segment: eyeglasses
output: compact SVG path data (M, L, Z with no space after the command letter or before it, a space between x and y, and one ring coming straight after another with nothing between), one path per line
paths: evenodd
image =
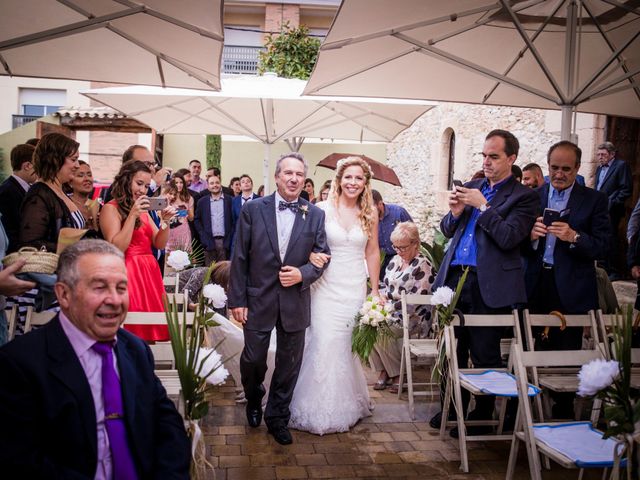
M413 244L414 243L403 246L399 246L399 245L392 244L392 247L396 252L401 253L405 251L406 251L412 247L413 247Z

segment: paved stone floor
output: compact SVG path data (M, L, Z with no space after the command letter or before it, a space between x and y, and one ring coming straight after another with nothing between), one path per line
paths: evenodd
M235 403L235 389L233 385L218 387L212 395L210 412L203 426L210 462L214 465L216 480L325 479L374 479L383 478L406 479L456 479L479 480L504 479L510 445L506 442L473 443L470 448L470 473L464 474L459 469L458 441L448 437L444 440L439 439L438 432L429 427L428 420L439 408L438 404L425 401L424 397L417 399L415 422L410 419L406 394L402 400L386 391L380 392L371 389L376 375L369 372L370 393L376 404L373 416L361 421L350 432L320 436L292 430L294 443L288 446L278 445L268 433L264 424L255 430L246 426L245 407ZM568 471L556 466L549 472L544 472L545 479L578 478L577 471ZM522 448L516 478L528 480L529 474L526 457ZM584 478L600 478L601 470L584 476Z

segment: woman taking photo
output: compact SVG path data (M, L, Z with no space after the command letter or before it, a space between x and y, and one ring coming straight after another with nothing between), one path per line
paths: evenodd
M194 215L194 202L187 188L184 177L176 173L163 190L166 194L170 206L176 209L177 214L171 221L169 226L170 228L169 237L166 248L167 256L170 251L177 250L181 250L191 252L191 244L192 238L189 223L193 221Z
M384 300L392 305L391 318L392 328L397 337L395 341L390 341L375 345L369 359L374 370L380 372L378 380L374 386L374 390L382 390L389 386L390 393L397 393L400 369L402 342L403 338L402 331L403 325L401 299L402 293L423 295L430 294L434 278L431 266L426 258L420 252L420 239L417 226L412 222L402 222L397 224L390 237L393 247L397 253L388 264L384 277L384 289L381 293ZM409 337L414 338L427 338L431 325L431 314L430 307L425 305L407 305L409 320Z
M164 288L162 277L158 263L152 252L152 246L160 250L165 248L169 234L168 221L175 215L175 208L170 206L159 212L161 223L160 228L156 227L148 212L150 208L150 199L146 195L151 181L152 171L146 164L140 161L130 161L123 164L112 185L112 200L103 207L100 217L100 225L103 237L124 252L127 271L130 304L129 311L136 312L164 312L163 300ZM147 341L161 341L170 339L166 325L132 326L127 329Z

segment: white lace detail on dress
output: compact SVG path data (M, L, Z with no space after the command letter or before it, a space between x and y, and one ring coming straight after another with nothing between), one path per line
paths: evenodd
M361 363L351 352L351 333L355 314L362 304L366 294L365 250L367 238L358 223L346 231L338 222L333 207L322 201L319 205L326 213L325 228L331 253L331 261L322 277L311 286L311 324L306 333L306 342L301 370L290 407L291 413L290 427L318 434L346 431L363 417L370 415L370 401L365 378Z

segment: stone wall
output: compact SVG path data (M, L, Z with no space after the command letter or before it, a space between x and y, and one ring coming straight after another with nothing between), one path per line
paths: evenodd
M482 168L481 152L486 134L491 130L497 128L509 130L517 136L520 142L520 153L515 165L522 167L531 161L540 164L546 174L546 154L549 147L560 139L559 128L559 112L507 107L500 107L447 103L442 103L419 118L414 125L399 135L387 148L387 164L395 170L404 188L386 186L383 195L385 201L405 206L419 226L423 239L431 239L433 228L438 226L441 218L447 211L449 141L452 131L455 135L454 178L467 182L477 170ZM577 123L578 142L584 152L581 172L590 182L593 170L593 147L602 137L602 129L595 115L579 115Z

